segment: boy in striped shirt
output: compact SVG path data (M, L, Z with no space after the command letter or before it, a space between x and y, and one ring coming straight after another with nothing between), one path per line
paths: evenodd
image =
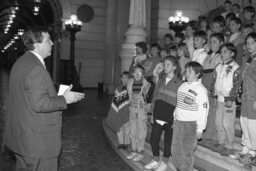
M203 68L198 62L192 61L186 64L185 67L186 72L185 75L187 82L183 83L179 88L177 92L177 104L176 108L174 112L173 137L172 144L172 153L174 165L178 171L192 171L194 162L194 154L198 140L202 139L202 133L206 126L207 121L207 117L209 109L209 105L207 93L207 90L199 80L202 75Z

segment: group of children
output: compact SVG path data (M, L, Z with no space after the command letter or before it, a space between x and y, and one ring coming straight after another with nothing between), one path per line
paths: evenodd
M199 143L209 148L214 151L226 156L239 159L242 163L247 164L255 162L256 152L256 135L254 132L256 125L256 35L253 24L249 22L248 16L253 17L256 10L250 6L244 8L244 23L237 17L227 13L224 20L222 16L215 17L211 23L211 29L205 30L203 26L197 30L194 22L189 22L186 27L184 33L176 33L174 40L171 34L166 34L164 38L164 43L165 47L162 50L158 44L152 44L148 52L146 42L140 42L136 43L136 51L138 55L134 57L129 72L124 72L121 77L122 87L126 87L126 91L128 96L127 105L129 109L127 113L129 117L128 122L122 126L118 132L119 145L118 148L127 148L128 143L131 143L131 153L126 158L135 161L139 161L143 159L144 146L147 133L147 128L148 114L151 113L152 130L150 137L150 143L153 155L152 161L145 165L145 169L154 169L158 171L163 171L167 169L169 159L171 155L173 163L177 170L187 171L193 170L194 154L198 140L204 140ZM241 103L241 111L240 118L242 133L242 143L243 147L241 151L237 153L234 150L236 107L238 103ZM164 144L163 157L160 157L159 148L159 144L161 136L164 130ZM120 135L123 135L130 140L125 142Z

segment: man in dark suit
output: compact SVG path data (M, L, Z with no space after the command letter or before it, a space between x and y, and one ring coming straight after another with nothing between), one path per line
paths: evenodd
M57 157L59 156L61 148L61 136L62 114L62 110L66 109L68 104L76 102L84 98L84 93L71 92L72 85L67 89L63 95L58 96L50 76L45 67L44 60L46 57L50 56L53 43L50 38L48 31L42 28L35 27L24 33L22 40L28 51L16 61L10 73L9 88L9 109L6 117L5 140L5 145L14 152L17 159L16 169L19 170L44 171L57 171Z

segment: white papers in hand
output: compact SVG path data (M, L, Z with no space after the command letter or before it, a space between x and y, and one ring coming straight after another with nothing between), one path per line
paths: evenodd
M63 95L66 90L71 86L67 85L60 84L59 88L58 95L59 96Z

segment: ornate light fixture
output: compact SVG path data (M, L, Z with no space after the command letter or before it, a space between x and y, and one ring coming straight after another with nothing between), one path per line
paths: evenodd
M34 0L33 14L36 15L38 15L40 10L40 6L41 0Z
M187 17L182 16L183 12L182 14L182 11L178 10L177 12L176 10L176 16L170 16L169 19L169 29L173 30L177 33L178 32L180 32L184 30L187 22L189 22L189 18Z
M75 34L80 31L81 31L82 21L78 20L77 16L73 14L73 15L70 16L70 19L67 19L65 22L65 28L69 33L70 31L70 61L72 68L72 69L75 68L74 62L75 54L75 41L76 39ZM71 72L72 82L74 79L74 71L73 69Z

